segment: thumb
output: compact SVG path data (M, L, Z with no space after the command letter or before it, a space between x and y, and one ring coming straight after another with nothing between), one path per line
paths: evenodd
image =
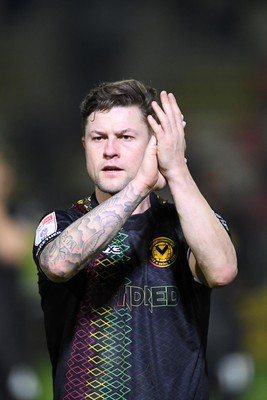
M153 190L159 190L163 189L166 185L167 183L165 178L160 172L158 168L157 151L158 151L157 144L157 138L154 136L156 135L152 135L148 144L147 151L148 153L145 154L148 156L152 156L154 161L156 165L155 165L157 173L157 179L155 184L153 188Z
M151 137L148 144L147 149L148 152L153 156L155 156L157 152L157 140L155 136L156 135L151 135Z

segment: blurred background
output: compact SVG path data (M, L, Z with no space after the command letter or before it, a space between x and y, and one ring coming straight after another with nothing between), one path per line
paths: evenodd
M87 0L38 0L1 0L0 5L0 273L0 322L0 387L6 389L0 400L51 400L51 373L45 342L35 267L31 255L33 235L40 218L44 213L53 209L66 207L76 200L91 193L92 188L86 174L82 147L79 108L80 103L92 86L102 81L136 78L157 88L174 92L187 122L186 130L188 163L195 180L213 208L226 218L239 255L239 278L229 287L213 292L208 354L211 391L211 400L262 400L267 398L267 274L265 254L267 239L267 159L266 155L267 127L267 2L258 0L249 2L227 0L169 1L151 0L142 1L112 0L93 1Z

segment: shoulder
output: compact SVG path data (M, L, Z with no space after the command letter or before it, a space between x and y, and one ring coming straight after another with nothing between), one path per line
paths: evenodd
M81 199L72 204L70 210L74 210L83 214L85 214L98 205L98 203L96 199L94 192L93 194L87 197Z

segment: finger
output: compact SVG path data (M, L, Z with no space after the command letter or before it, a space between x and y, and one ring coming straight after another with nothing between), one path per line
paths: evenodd
M161 95L162 109L156 101L152 102L152 106L161 124L160 125L155 121L153 124L153 126L150 124L153 130L158 133L162 133L170 128L173 130L184 128L186 126L186 122L184 121L184 117L180 109L177 104L175 96L171 93L167 94L167 91L162 91L160 97Z
M176 115L178 111L177 105L175 101L173 103L173 99L175 100L174 96L172 95L170 96L166 91L162 91L160 95L161 102L163 110L165 114L165 119L166 121L166 117L172 128L176 128ZM175 106L176 104L176 108Z
M178 105L175 97L173 93L169 93L168 96L170 104L172 108L173 113L177 116L180 118L178 119L183 119L184 117Z
M156 136L161 133L162 129L160 124L158 124L158 123L152 115L148 115L147 119L149 124Z
M159 120L160 121L161 121L165 118L166 118L165 112L162 109L159 104L155 101L154 100L151 104L153 109L155 112Z
M155 124L154 126L154 131L158 134L163 134L167 132L171 132L175 127L176 129L175 121L171 116L170 110L169 110L167 115L167 109L165 106L165 111L162 109L158 103L154 101L153 103L152 101L152 106L154 111L157 116L160 123L156 129Z
M171 105L173 109L177 114L177 112L181 114L183 113L181 111L176 100L176 98L173 93L170 92L168 95L169 100Z
M161 98L163 110L164 110L172 128L174 130L178 129L179 130L184 129L186 125L186 122L184 121L184 117L178 105L175 97L173 93L167 93L166 91L162 91L161 94Z
M157 141L155 136L153 135L152 135L149 141L149 146L153 147L157 146Z
M186 123L184 120L184 116L181 111L178 105L175 96L172 94L174 93L169 93L168 95L173 112L175 115L177 125L178 129L182 124L183 129L186 125Z
M164 90L160 92L160 98L162 106L163 109L166 114L168 114L172 113L172 105L171 105L168 93Z

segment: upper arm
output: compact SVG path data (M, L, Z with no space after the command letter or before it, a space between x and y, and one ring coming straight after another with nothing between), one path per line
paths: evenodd
M34 242L33 251L33 255L35 262L37 266L45 275L49 279L53 281L60 282L66 280L64 277L53 273L53 266L50 261L55 257L55 253L56 247L55 243L56 238L64 232L64 231L72 222L81 216L68 211L57 211L48 214L41 220L37 228Z

